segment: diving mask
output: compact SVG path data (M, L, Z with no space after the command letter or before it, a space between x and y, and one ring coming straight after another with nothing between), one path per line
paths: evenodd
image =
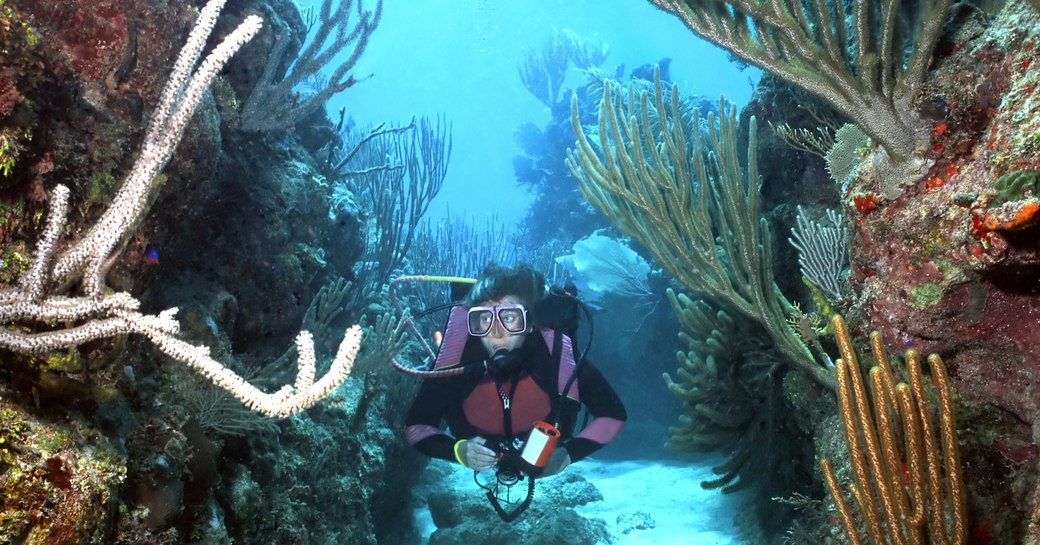
M474 306L468 312L468 329L470 335L480 337L488 335L496 321L500 324L504 331L512 335L523 334L527 328L527 311L523 305L517 304L508 304L497 306Z

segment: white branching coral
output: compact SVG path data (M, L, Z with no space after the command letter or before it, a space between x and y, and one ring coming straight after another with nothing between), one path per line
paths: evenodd
M211 0L201 12L199 18L177 60L146 133L138 159L114 199L112 204L85 236L76 241L57 259L52 274L55 280L60 281L82 272L86 292L96 295L100 293L105 264L113 251L132 225L138 221L146 211L148 199L154 189L153 182L172 155L183 134L184 129L212 81L235 53L259 32L263 21L257 15L249 16L212 51L207 55L197 69L193 71L200 57L218 16L226 0Z
M831 302L836 303L842 301L843 272L848 262L847 234L838 211L831 209L826 210L826 220L816 221L809 218L800 205L795 225L791 230L790 244L798 250L798 258L801 274L810 282L821 290Z
M208 1L180 54L151 121L137 161L107 210L88 232L59 251L57 242L66 224L69 190L60 184L51 193L47 221L30 267L15 286L0 289L0 347L20 353L39 354L121 334L135 333L147 337L159 351L194 368L218 386L230 392L252 410L271 416L288 416L308 408L328 395L349 376L362 336L360 326L349 327L327 374L315 380L316 359L312 334L303 330L296 339L299 356L298 375L294 385L287 385L272 394L260 390L210 356L209 347L193 345L177 337L180 328L174 307L154 316L141 313L139 301L126 292L106 293L103 273L129 230L146 214L149 196L157 189L153 181L172 156L185 127L213 79L234 54L261 29L262 19L250 15L199 63L208 38L226 0ZM60 286L82 274L81 294L65 295Z

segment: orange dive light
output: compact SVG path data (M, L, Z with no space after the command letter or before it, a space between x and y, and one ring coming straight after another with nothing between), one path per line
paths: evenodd
M560 434L557 428L544 421L536 421L525 444L521 453L521 459L527 473L533 476L540 475L545 468L559 440Z

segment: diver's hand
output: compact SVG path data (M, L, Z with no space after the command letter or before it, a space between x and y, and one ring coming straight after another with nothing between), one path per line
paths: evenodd
M571 462L569 454L565 448L557 448L550 456L545 468L540 477L545 477L557 474L564 470Z
M497 457L494 451L484 446L485 439L481 437L474 437L473 439L460 441L456 449L456 454L460 462L466 467L478 471L483 471L491 468L495 466L497 462Z

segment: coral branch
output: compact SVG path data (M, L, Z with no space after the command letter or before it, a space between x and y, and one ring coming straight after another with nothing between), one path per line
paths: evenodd
M51 276L54 280L60 282L77 273L83 273L86 292L96 295L101 293L105 263L109 262L110 255L132 226L146 214L148 198L156 189L155 178L170 159L183 134L184 129L212 81L237 50L247 43L261 29L262 21L258 16L249 16L210 53L195 72L191 73L225 0L213 0L203 9L196 27L180 55L145 136L138 159L114 199L112 204L87 234L78 240L58 258Z
M820 97L859 125L873 140L881 145L892 165L905 175L921 172L923 161L919 156L927 147L928 135L912 104L927 74L928 65L953 0L925 0L915 14L896 2L875 2L871 0L854 0L850 3L747 0L650 0L654 5L677 16L692 32L727 50L736 56ZM846 18L843 6L850 6L852 17Z
M709 113L706 132L696 128L689 136L681 123L678 88L672 87L671 103L666 105L659 74L652 100L645 91L637 95L630 87L627 101L615 107L610 84L604 85L604 97L600 106L598 154L580 123L576 99L572 100L572 124L577 135L576 150L568 150L567 165L586 199L620 230L645 245L660 266L695 293L731 315L759 322L785 358L831 389L834 385L833 375L795 335L785 320L792 307L773 281L771 244L767 224L759 215L758 202L760 183L757 168L755 118L750 120L746 175L742 172L737 145L736 113L721 100L719 120ZM699 114L695 109L693 127L700 127ZM651 124L652 117L660 124L657 131ZM687 137L692 135L693 145L687 145Z
M350 72L368 45L368 40L380 21L382 10L382 0L377 0L374 12L363 9L359 0L356 10L357 20L351 28L351 12L354 5L354 0L338 0L333 11L332 6L333 0L324 0L320 10L320 23L309 44L292 63L287 74L282 75L283 55L291 37L287 34L278 37L268 56L266 68L243 107L241 118L241 129L248 131L274 131L290 129L300 120L324 105L330 97L359 82ZM332 70L329 78L323 78L315 93L307 96L295 96L295 90L306 78L322 73L328 69ZM328 65L334 58L343 59L333 69Z
M271 416L286 416L301 411L325 397L348 377L360 344L361 330L357 325L348 330L328 373L315 381L316 358L311 333L301 332L297 338L299 361L295 386L285 386L273 394L263 392L209 356L209 347L193 345L176 337L180 330L175 307L156 315L141 314L138 301L125 291L105 295L104 264L111 262L119 242L147 212L147 205L158 186L152 182L168 161L181 138L184 129L213 78L241 46L255 35L263 22L256 16L248 17L202 60L200 67L193 71L225 0L212 0L207 4L178 59L147 132L138 159L107 211L84 236L55 255L56 242L66 225L69 190L60 184L52 192L47 222L31 266L16 286L0 290L0 347L23 354L38 354L132 332L147 337L158 350L191 366L219 386L227 390L253 410ZM59 286L77 274L84 274L83 295L62 295Z
M966 505L956 438L951 393L942 359L934 353L927 359L938 394L938 430L933 422L922 382L919 357L915 351L906 352L906 365L910 383L895 383L878 333L872 334L871 342L876 364L869 372L870 390L865 387L857 357L843 319L835 314L832 325L842 356L837 362L838 398L854 479L852 493L872 544L933 543L960 545L966 543ZM823 458L820 466L851 543L859 543L857 529L828 460Z

